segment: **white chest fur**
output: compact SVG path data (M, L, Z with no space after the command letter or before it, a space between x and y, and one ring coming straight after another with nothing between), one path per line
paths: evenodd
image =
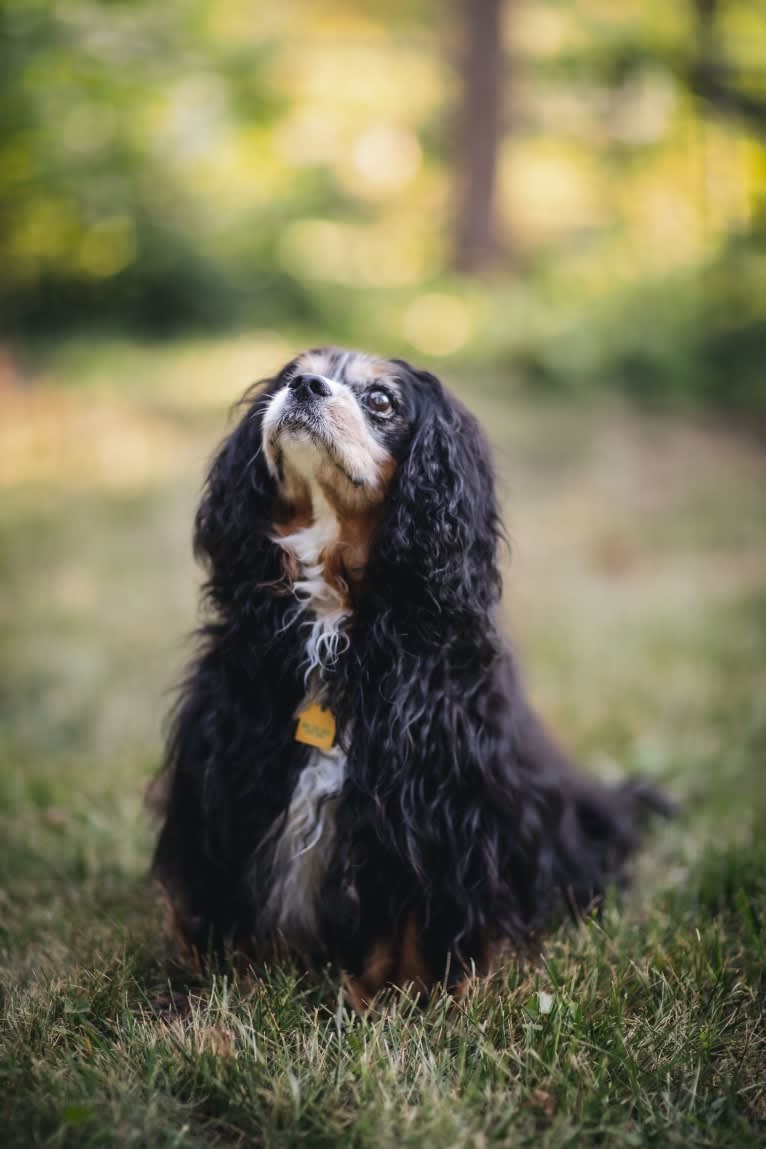
M299 473L303 471L311 493L313 520L309 526L276 540L297 562L300 574L292 586L298 609L293 617L305 633L305 671L307 681L314 671L320 672L331 667L348 645L348 640L342 629L349 613L347 605L338 588L329 583L325 577L322 558L324 552L338 540L339 526L335 513L321 490L313 480L312 469L313 447L299 442L293 446L289 456L291 464Z
M285 821L275 847L272 866L272 885L267 907L267 917L272 927L299 948L317 935L317 903L321 882L327 866L335 838L335 810L339 793L344 781L346 762L339 746L329 751L314 749L296 784Z
M306 945L316 935L318 894L334 841L336 804L345 778L346 762L342 749L337 745L328 751L314 749L295 786L286 816L275 828L278 834L273 855L271 889L266 910L270 925L295 946ZM312 489L314 518L310 526L277 540L297 561L299 574L292 589L298 604L292 624L298 626L305 637L305 679L314 682L336 662L349 643L342 626L348 617L348 609L340 593L324 578L322 552L337 540L338 524L331 508L319 489Z
M322 552L336 540L338 528L336 519L329 507L322 507L311 526L279 539L280 545L297 560L300 574L292 586L297 605L294 620L305 636L305 676L307 681L313 672L331 668L339 656L347 648L348 640L343 631L343 624L348 616L348 609L339 591L325 579L322 562Z

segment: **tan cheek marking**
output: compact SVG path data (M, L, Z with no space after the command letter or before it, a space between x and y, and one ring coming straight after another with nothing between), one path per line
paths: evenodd
M379 469L389 458L388 452L369 433L354 399L349 395L336 397L327 407L327 421L331 428L334 437L347 461L354 478L363 479L365 483L377 486Z
M311 503L309 499L296 503L290 503L279 509L277 518L272 527L272 532L282 538L298 532L312 525L313 517Z
M358 587L363 583L374 533L380 522L383 513L379 505L353 515L338 509L338 538L336 543L323 552L324 573L326 580L348 600L349 584ZM352 605L347 600L347 606Z
M397 468L397 462L392 456L387 455L386 459L379 465L378 472L379 478L378 489L383 495L387 494L388 490Z
M329 403L327 411L327 420L332 426L337 435L350 439L355 447L362 447L365 443L366 438L365 429L361 420L361 416L351 404L354 400L344 395L337 395Z
M397 468L397 462L392 457L387 456L377 468L374 480L363 486L352 486L344 473L333 463L318 476L318 484L324 496L338 517L350 521L355 518L370 514L379 515L394 474Z

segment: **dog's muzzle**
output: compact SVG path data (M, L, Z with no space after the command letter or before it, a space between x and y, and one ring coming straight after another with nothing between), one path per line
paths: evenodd
M322 376L314 374L298 374L292 378L289 384L291 403L304 403L315 404L323 399L328 398L332 393L330 385Z

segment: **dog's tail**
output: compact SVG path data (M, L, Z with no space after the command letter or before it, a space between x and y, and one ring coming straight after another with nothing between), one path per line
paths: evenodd
M670 818L678 814L678 805L657 784L642 776L630 777L616 784L599 780L579 770L559 747L532 709L527 707L517 727L522 758L535 766L535 777L546 780L547 788L557 812L548 857L552 865L552 885L563 895L565 903L578 916L600 905L609 885L625 886L629 884L631 859L641 844L653 816Z
M680 812L680 804L669 796L664 790L644 777L639 775L622 782L616 789L631 810L635 819L642 823L648 822L655 815L668 819L676 818Z
M678 805L659 787L642 777L632 778L616 785L608 785L580 775L571 779L570 800L560 824L557 840L557 882L571 911L578 917L600 906L607 889L612 883L623 889L630 884L630 861L637 850L653 817L673 818L678 812Z

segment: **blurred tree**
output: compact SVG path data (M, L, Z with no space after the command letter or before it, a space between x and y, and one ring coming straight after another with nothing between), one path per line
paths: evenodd
M277 297L299 312L300 288L281 279L252 252L249 266L242 272L226 248L243 246L241 234L232 244L216 207L216 167L252 167L243 125L252 133L269 129L281 111L282 101L266 88L263 44L240 45L216 34L215 14L205 0L175 0L163 7L144 0L59 0L0 0L0 265L0 330L61 330L76 325L122 325L161 333L182 325L220 324L237 317L245 291L259 293L266 313L269 299ZM233 218L241 230L254 213L253 205Z
M747 0L451 0L284 0L278 5L232 0L0 0L0 333L35 333L103 325L160 334L182 326L247 325L426 354L485 354L530 379L569 387L599 379L647 394L690 393L751 406L766 393L761 366L766 349L766 151L764 145L766 9ZM511 277L482 282L449 274L502 267L509 233ZM456 41L460 56L457 86L443 46ZM446 111L458 106L450 148ZM502 33L512 20L512 53Z
M716 30L716 20L719 13L719 0L694 0L697 28L697 54L689 70L689 81L694 92L714 111L720 114L737 116L762 135L766 135L766 99L746 89L740 77L728 62L723 59Z
M456 182L458 197L455 258L457 269L466 272L477 271L492 261L498 251L498 234L496 212L496 182L498 151L502 130L504 63L502 32L503 0L459 0L459 26L463 41L461 55L462 99L456 169Z

